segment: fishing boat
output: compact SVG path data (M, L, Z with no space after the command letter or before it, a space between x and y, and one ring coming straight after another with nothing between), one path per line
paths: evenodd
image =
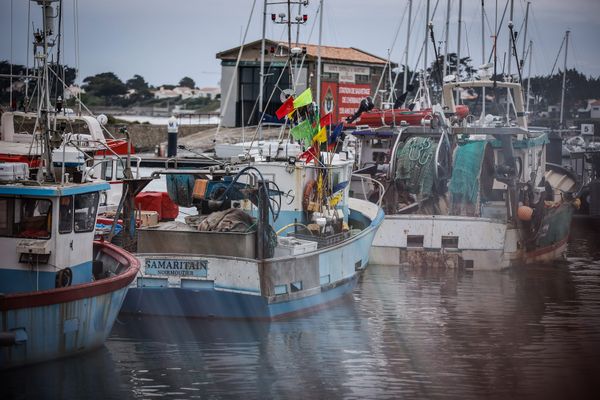
M138 229L136 256L142 265L136 281L131 286L123 306L123 312L148 315L250 319L277 319L317 309L351 292L369 262L369 250L376 231L383 219L383 212L379 206L370 202L349 197L349 186L354 160L343 153L335 153L337 142L329 140L335 135L330 125L331 114L320 119L309 88L294 100L292 96L283 106L286 115L295 112L297 125L289 132L300 142L311 147L301 154L294 153L295 147L287 147L282 144L260 154L247 151L237 164L226 164L202 170L167 170L154 172L154 177L165 176L169 196L179 207L196 207L198 214L185 217L185 223L176 220Z
M91 350L102 345L109 334L125 296L128 286L134 279L139 268L139 262L124 250L104 241L94 241L96 220L101 195L110 187L108 182L91 180L86 163L86 150L80 140L60 129L60 107L51 103L48 90L38 92L38 109L35 120L30 121L34 128L32 135L20 139L0 142L0 153L5 154L10 143L36 148L36 162L31 171L29 162L0 162L0 250L3 256L0 263L0 370L69 356ZM37 1L43 7L44 29L36 33L35 58L42 61L38 68L38 82L42 88L48 88L48 40L52 33L52 21L57 15L52 0ZM13 122L11 114L3 114L3 122Z
M94 230L100 192L108 188L108 183L43 182L27 180L27 164L5 163L0 165L3 172L0 182L0 246L3 256L0 262L0 327L0 369L14 367L63 357L91 350L102 345L110 332L130 282L134 279L140 263L125 251L106 242L94 241Z
M562 257L565 251L573 212L579 203L577 196L580 186L572 173L558 165L546 162L547 131L528 128L523 107L521 87L517 82L476 81L447 83L442 90L447 110L435 105L432 121L428 126L399 128L392 137L394 142L389 152L384 152L389 161L362 171L380 183L366 188L362 194L368 197L383 192L383 205L386 217L374 240L371 257L376 264L432 264L473 269L499 269L526 263L555 260ZM511 90L513 118L509 121L501 117L488 115L481 119L451 126L444 114L455 112L453 90L466 87L501 91ZM378 150L373 148L373 134L359 134L357 138L362 159L360 166L364 168ZM361 187L354 185L355 194Z
M196 205L200 214L183 222L173 221L161 223L155 227L138 229L138 258L142 265L136 281L131 286L123 306L123 312L167 316L266 319L276 319L316 309L351 292L369 260L369 249L376 231L384 217L380 207L366 201L349 198L347 183L351 174L352 160L335 160L327 167L317 167L292 158L285 160L254 161L251 166L201 171L167 170L156 173L166 175L170 194L182 206ZM334 192L321 186L325 175L341 188ZM313 201L319 190L329 191L327 204Z

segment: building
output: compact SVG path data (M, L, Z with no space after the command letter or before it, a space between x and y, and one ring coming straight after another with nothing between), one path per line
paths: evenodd
M599 100L592 102L590 105L591 108L590 113L590 118L595 119L600 119L600 100Z
M327 112L333 112L334 121L338 121L354 113L362 99L374 93L379 82L387 60L358 49L327 46L321 46L321 109ZM244 119L244 125L256 125L260 117L258 104L260 85L260 65L261 39L245 45L241 56L238 73L235 75L235 66L240 47L219 52L216 57L221 60L222 71L221 84L222 102L221 107L225 112L222 118L223 127L241 126ZM296 83L296 94L300 93L308 87L312 89L314 99L316 102L316 71L319 47L311 44L301 44L292 47L293 58L291 71L286 67L288 56L288 45L267 39L265 49L265 80L263 100L263 110L272 117L287 95L282 91L290 88L290 74ZM233 85L230 98L226 99L229 87L233 80Z

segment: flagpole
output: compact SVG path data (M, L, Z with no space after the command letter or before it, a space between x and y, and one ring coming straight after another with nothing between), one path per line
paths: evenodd
M317 67L317 102L319 113L321 115L321 63L322 61L321 56L322 34L323 10L324 0L320 0L319 17L319 30L318 43L318 47L317 54L318 52Z

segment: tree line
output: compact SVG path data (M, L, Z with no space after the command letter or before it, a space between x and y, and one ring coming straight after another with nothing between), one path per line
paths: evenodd
M113 72L105 72L83 78L81 87L85 92L81 96L84 103L90 106L129 106L154 101L151 91L157 89L145 80L141 75L137 74L124 82ZM15 64L11 65L8 61L0 61L0 104L7 106L11 98L11 79L7 76L12 73L12 94L13 104L8 106L22 108L22 104L35 97L37 80L29 77L36 76L39 71L33 67L29 69L22 65ZM65 95L65 88L74 84L76 77L76 69L66 66L50 64L50 96L53 102L59 97L63 99L70 97ZM186 76L179 80L178 86L195 88L197 83L191 78ZM172 90L176 85L166 85L161 86ZM205 99L194 99L201 102Z

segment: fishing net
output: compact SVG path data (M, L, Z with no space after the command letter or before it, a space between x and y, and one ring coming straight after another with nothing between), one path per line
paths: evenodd
M480 179L482 167L487 141L472 141L465 144L461 145L455 150L453 170L449 185L449 190L451 197L451 213L457 215L475 215L480 201Z
M424 137L413 137L408 140L404 146L397 151L396 158L396 167L394 180L402 182L409 193L417 195L422 198L430 196L433 192L435 179L435 157L436 145L431 139Z

